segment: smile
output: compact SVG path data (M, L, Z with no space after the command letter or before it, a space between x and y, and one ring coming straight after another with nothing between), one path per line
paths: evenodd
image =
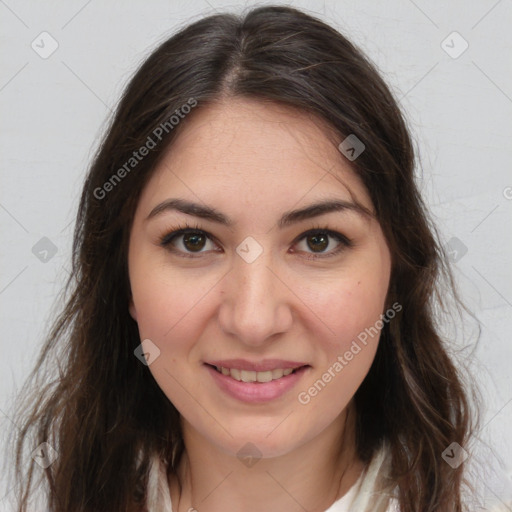
M279 368L276 360L257 364L231 361L229 367L217 364L205 363L204 367L212 378L214 389L218 389L232 398L247 403L262 403L275 400L288 394L292 389L296 387L305 374L311 372L311 365L282 361ZM247 368L253 366L259 366L258 370ZM246 368L236 368L236 366L246 366Z

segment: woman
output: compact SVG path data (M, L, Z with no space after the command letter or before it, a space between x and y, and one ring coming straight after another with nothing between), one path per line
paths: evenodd
M450 276L414 181L414 155L410 137L397 104L373 66L344 36L320 21L290 7L260 7L241 18L225 14L208 17L181 30L152 53L130 82L85 181L75 231L71 295L40 356L38 367L54 358L58 340L66 341L57 381L19 408L23 427L17 443L17 475L24 474L22 452L25 443L37 448L18 511L24 511L33 471L43 465L51 511L330 511L463 511L464 449L473 428L466 391L436 327L434 309L440 278Z

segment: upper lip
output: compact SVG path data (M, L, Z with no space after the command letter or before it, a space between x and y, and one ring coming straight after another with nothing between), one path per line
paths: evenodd
M257 362L253 362L243 359L229 359L227 360L222 360L208 361L205 363L213 366L250 371L258 371L256 372L268 371L278 369L284 369L291 368L295 369L307 365L307 363L288 360L274 359L267 359Z

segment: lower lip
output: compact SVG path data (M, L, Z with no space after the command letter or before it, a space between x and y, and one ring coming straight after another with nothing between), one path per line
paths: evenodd
M266 383L253 382L249 383L235 380L231 376L220 373L213 367L209 365L205 365L216 384L225 392L232 397L248 403L261 403L270 401L280 397L293 388L309 368L309 366L305 366L294 372L288 375Z

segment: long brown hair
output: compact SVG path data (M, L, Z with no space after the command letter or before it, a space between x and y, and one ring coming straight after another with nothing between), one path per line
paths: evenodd
M127 269L127 246L134 212L142 189L182 126L193 119L195 110L221 97L239 96L288 105L325 121L337 135L338 143L353 133L366 147L352 165L368 189L392 255L392 270L388 300L403 307L394 319L384 325L375 361L355 396L357 416L356 446L360 458L368 463L385 440L389 444L392 481L397 485L402 512L462 511L463 464L454 469L440 456L453 441L464 447L471 433L473 416L466 390L435 323L434 306L441 282L448 289L453 286L447 262L415 183L415 156L412 142L399 106L373 65L344 36L318 19L290 7L269 6L252 9L246 15L218 14L197 21L164 42L147 59L129 82L87 175L80 201L74 235L72 273L67 285L66 305L56 322L25 385L25 400L20 400L14 421L20 426L15 445L16 480L20 483L18 512L25 512L36 469L45 488L51 512L141 511L145 504L150 459L155 455L168 462L169 471L175 471L184 448L177 411L133 352L141 344L136 324L129 315L130 286ZM32 459L27 476L24 452L47 441L59 455L43 472ZM147 155L132 162L134 152L146 145Z

